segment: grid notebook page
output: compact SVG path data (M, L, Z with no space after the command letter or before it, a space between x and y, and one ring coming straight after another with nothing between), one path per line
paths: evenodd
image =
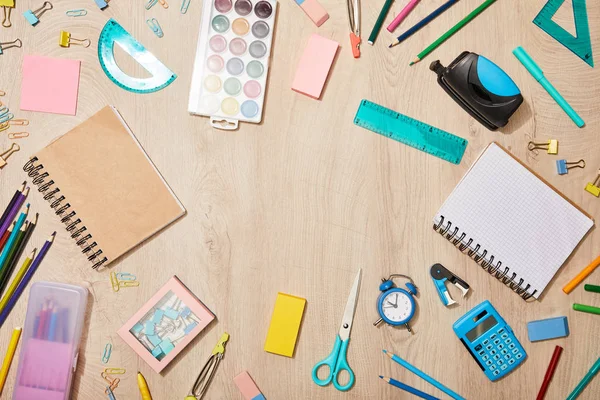
M537 290L533 297L537 299L558 270L592 226L594 222L496 144L492 142L459 183L437 213L434 223L439 224L443 217L443 227L450 223L449 234L458 228L457 238L466 233L462 241L465 245L472 237L471 250L479 244L479 256L487 249L485 260L489 261L494 255L494 264L502 261L501 272L507 266L510 270L509 277L516 273L515 283L523 279L523 287L530 284L529 293Z

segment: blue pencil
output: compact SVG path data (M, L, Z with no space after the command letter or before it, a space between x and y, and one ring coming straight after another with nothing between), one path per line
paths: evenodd
M4 268L6 263L8 265L8 256L12 247L15 243L19 231L23 225L27 216L29 209L29 203L21 209L21 213L19 217L16 222L15 226L5 245L5 246L0 255L0 270Z
M456 400L466 400L466 399L423 372L415 367L411 364L394 354L387 352L387 350L382 350L386 355L394 361L426 381L451 397Z
M432 396L417 389L407 385L392 378L380 376L378 376L386 382L398 388L408 392L414 395L427 400L440 400L440 399Z
M426 25L453 5L460 0L449 0L441 6L426 17L398 37L396 42L389 45L389 49L390 48L399 44L406 39L411 36Z

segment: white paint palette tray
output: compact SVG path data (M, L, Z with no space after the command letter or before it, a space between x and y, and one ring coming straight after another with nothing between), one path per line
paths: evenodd
M277 9L277 1L271 0L204 0L203 5L201 26L192 79L188 110L192 114L210 117L211 125L216 128L228 130L237 129L239 121L258 123L262 122L262 116Z

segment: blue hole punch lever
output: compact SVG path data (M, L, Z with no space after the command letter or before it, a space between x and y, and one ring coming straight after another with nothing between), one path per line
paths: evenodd
M463 299L466 296L470 289L470 287L467 283L444 267L443 265L436 263L430 268L430 273L439 296L442 302L445 306L449 306L456 303L456 302L451 296L446 285L447 280L461 290Z
M458 104L474 118L488 129L495 130L506 125L510 118L524 101L519 89L511 78L498 66L486 58L475 53L465 51L458 56L448 67L444 67L439 61L434 61L429 68L438 75L438 83Z

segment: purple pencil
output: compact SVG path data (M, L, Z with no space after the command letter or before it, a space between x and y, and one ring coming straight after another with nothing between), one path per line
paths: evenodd
M37 256L34 260L19 284L13 295L9 300L4 309L0 315L0 326L1 328L8 316L14 307L20 296L23 292L39 266L54 240L56 233L57 232L53 232L51 236L47 240L44 244Z
M24 190L26 186L26 181L24 181L21 186L15 193L12 198L7 207L0 218L0 226L3 224L9 213L12 209L17 200Z
M29 192L29 187L26 187L24 190L18 197L12 208L7 215L6 219L5 219L0 226L0 238L4 234L14 219L25 200Z

